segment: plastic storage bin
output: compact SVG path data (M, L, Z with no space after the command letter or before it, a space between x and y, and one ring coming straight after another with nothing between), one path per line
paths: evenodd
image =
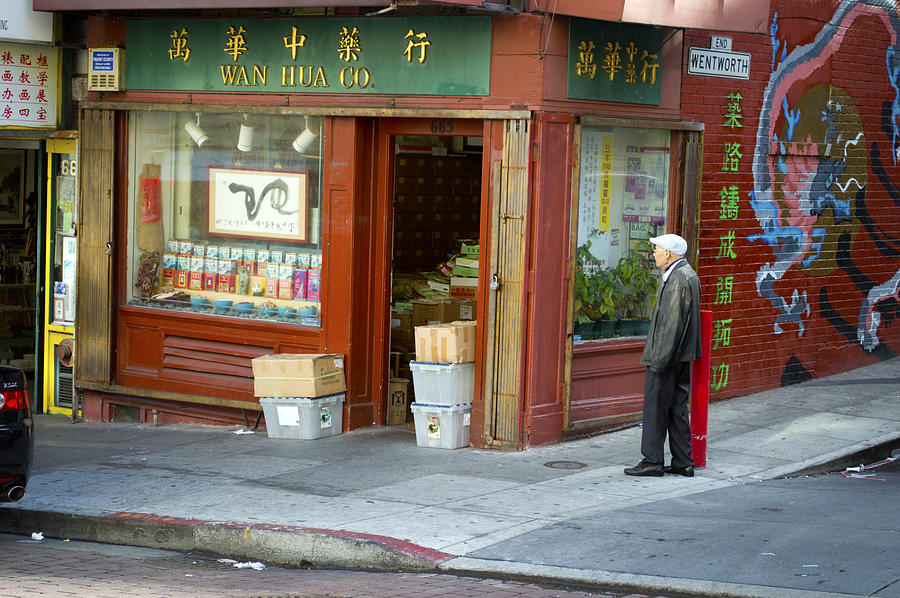
M464 404L471 405L474 397L475 369L474 362L455 364L431 363L411 361L410 368L412 373L415 397L419 403L449 406Z
M342 407L345 395L342 393L317 398L281 397L261 397L259 401L263 408L268 438L313 439L340 434L342 430Z
M417 445L421 447L451 449L468 447L470 443L470 427L471 405L467 404L449 406L443 405L425 404L416 402L410 405L414 417Z

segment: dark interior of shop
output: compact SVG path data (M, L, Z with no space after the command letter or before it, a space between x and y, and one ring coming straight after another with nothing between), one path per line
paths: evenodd
M39 207L37 185L40 168L38 161L39 151L13 142L11 146L0 147L0 363L19 367L25 371L29 384L30 393L35 404L34 379L36 348L36 281L38 273L38 229Z
M411 380L409 362L415 359L414 327L427 323L474 320L478 277L478 243L480 227L482 150L481 138L455 137L425 137L399 136L395 139L393 233L390 378L388 424L411 425L410 405L413 400L413 385L398 380ZM407 396L400 407L393 398L397 392ZM392 408L405 411L392 413Z

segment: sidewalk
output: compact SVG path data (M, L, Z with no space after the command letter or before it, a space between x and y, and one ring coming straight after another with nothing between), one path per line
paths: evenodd
M447 450L418 448L413 430L379 427L312 441L267 439L264 429L245 436L227 428L69 422L68 417L37 416L36 462L24 501L0 506L0 532L26 534L41 530L46 536L208 552L278 564L457 572L540 577L659 591L677 591L740 596L824 596L830 589L819 586L809 590L762 587L704 579L700 572L680 569L681 575L647 575L618 562L607 570L603 562L574 567L565 554L584 554L597 540L587 528L632 519L636 511L695 503L715 492L807 471L851 457L857 465L863 451L900 440L900 357L846 373L710 405L707 466L694 477L631 478L621 472L639 459L640 427L515 453L471 449ZM558 557L538 558L539 546L518 540L559 529L549 536L560 540Z

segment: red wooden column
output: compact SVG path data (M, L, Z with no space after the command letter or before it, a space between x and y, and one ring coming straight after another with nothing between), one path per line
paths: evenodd
M701 310L701 336L702 358L692 361L692 383L690 405L691 442L692 456L696 467L704 467L706 462L709 388L709 375L711 354L711 342L712 312L708 310Z

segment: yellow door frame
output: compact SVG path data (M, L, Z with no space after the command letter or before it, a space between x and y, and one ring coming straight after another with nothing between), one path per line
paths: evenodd
M54 215L55 203L53 179L53 155L58 154L73 154L77 156L77 139L48 139L46 143L47 163L47 182L46 213L47 233L45 237L44 285L43 360L43 409L44 413L71 415L73 408L57 406L55 401L56 379L56 365L55 346L67 338L74 339L74 325L53 324L53 289L54 282L53 261ZM73 392L73 406L76 399Z

